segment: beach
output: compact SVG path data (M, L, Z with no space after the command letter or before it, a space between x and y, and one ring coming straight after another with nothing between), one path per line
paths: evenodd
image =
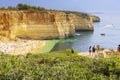
M2 40L0 43L0 51L6 54L19 55L25 55L29 53L35 54L36 53L43 53L50 52L56 44L58 41L59 40L26 40L22 39L18 41L17 41L2 42Z

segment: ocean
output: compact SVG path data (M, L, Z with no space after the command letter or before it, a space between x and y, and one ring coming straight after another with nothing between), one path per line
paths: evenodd
M99 22L94 23L94 29L93 33L92 31L80 31L75 33L77 34L74 38L64 39L63 39L57 44L56 45L53 49L52 51L57 51L64 50L72 48L78 50L76 51L81 51L85 52L88 51L89 46L99 45L102 47L100 48L112 49L116 50L118 45L120 44L120 14L114 13L102 13L100 14L93 14L95 15L99 17L100 17L101 21ZM101 35L101 34L105 34L106 35Z

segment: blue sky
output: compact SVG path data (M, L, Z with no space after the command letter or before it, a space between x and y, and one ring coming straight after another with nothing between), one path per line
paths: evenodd
M19 3L23 3L32 5L36 6L40 6L51 9L66 10L82 11L85 12L111 12L115 11L116 12L120 12L120 0L0 0L0 7L15 6Z

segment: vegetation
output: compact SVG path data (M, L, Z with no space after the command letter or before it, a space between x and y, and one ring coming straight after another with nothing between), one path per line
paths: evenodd
M85 17L89 15L86 13L74 11L60 10L56 10L48 9L41 7L33 6L26 4L20 4L22 3L18 4L16 7L10 6L9 5L6 9L5 7L0 8L0 10L21 10L34 11L56 11L65 12L67 14L74 13L72 14L83 15L81 16Z
M102 58L97 59L85 57L74 55L78 52L75 51L75 54L71 53L71 50L65 50L67 51L54 52L50 53L38 54L29 54L26 56L17 56L9 55L1 53L0 56L0 80L119 80L120 78L120 58L119 56L115 56L108 58Z
M22 3L18 4L16 7L10 6L9 5L6 9L5 7L0 8L2 10L23 10L36 11L43 11L48 10L42 7L39 7L33 6L26 4L20 4Z
M41 7L31 6L27 4L18 4L16 8L19 10L25 10L38 11L42 11L47 10L45 8Z
M62 11L65 12L67 14L73 13L74 14L78 15L79 16L80 15L84 17L88 16L88 14L86 13L75 11Z

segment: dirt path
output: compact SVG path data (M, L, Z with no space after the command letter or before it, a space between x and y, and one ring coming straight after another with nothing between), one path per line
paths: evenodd
M104 58L105 57L109 57L112 53L109 49L104 49L106 50L103 50L98 53L96 52L91 54L88 52L79 52L78 55L82 56L93 57L91 58L98 56L102 54ZM109 53L111 54L106 54Z

